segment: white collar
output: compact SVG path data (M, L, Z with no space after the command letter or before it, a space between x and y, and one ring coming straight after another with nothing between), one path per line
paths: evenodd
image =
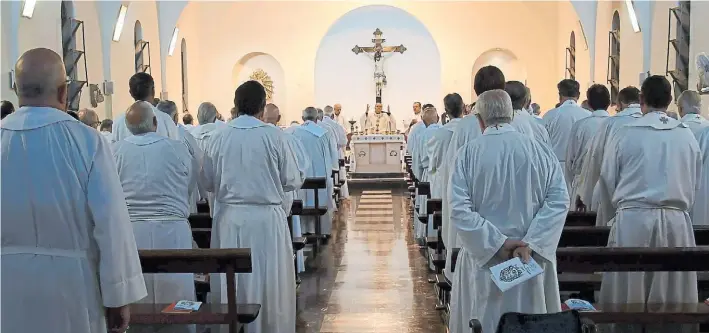
M594 117L609 117L610 115L608 111L606 110L596 110L592 112L591 111L591 116Z
M320 126L315 123L315 122L308 120L309 121L305 121L301 128L316 136L317 137L321 137L327 133L327 130Z
M631 116L636 118L643 117L642 112L639 104L632 104L630 105L620 112L615 115L617 116Z
M663 111L654 111L646 114L641 118L625 126L640 127L649 127L660 130L664 130L673 129L679 127L687 128L687 126L678 120L670 117Z
M496 135L505 133L510 132L516 132L515 128L512 125L508 124L501 124L497 125L489 126L484 130L483 135Z
M706 122L706 119L699 114L694 113L686 114L686 115L680 119L681 122L686 123L688 122L700 124Z
M233 128L244 129L249 129L267 126L264 122L252 116L248 115L242 115L232 120L227 124Z
M66 121L78 121L67 113L57 109L49 107L41 107L23 106L2 120L0 127L4 129L13 130L25 130L36 129L59 122Z
M124 138L124 140L131 143L136 145L141 146L152 144L159 141L166 140L167 138L154 132L150 132L144 134L134 135Z
M561 104L560 107L563 106L573 105L577 105L577 102L573 100L567 100Z

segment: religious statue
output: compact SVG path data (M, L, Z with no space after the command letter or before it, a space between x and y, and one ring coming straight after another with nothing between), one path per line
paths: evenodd
M390 56L394 52L398 52L402 54L407 50L403 44L399 46L383 46L383 44L386 40L382 38L383 33L378 27L374 33L374 37L372 40L375 46L360 47L357 44L352 50L355 54L364 53L370 57L374 62L375 67L374 72L376 103L382 103L382 88L387 85L386 75L384 69L384 61L387 57L383 56L388 53Z

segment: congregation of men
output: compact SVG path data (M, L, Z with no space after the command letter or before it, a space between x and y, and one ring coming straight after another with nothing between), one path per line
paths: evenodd
M225 123L214 105L206 101L198 107L196 126L186 114L181 125L174 101L160 101L155 107L155 84L149 74L139 73L130 78L129 89L135 103L113 121L101 121L93 110L81 110L75 119L67 113L66 73L60 56L48 49L32 49L21 56L15 68L19 110L3 102L2 139L2 265L3 273L2 329L11 332L124 332L129 324L131 302L162 303L195 299L192 274L142 275L137 249L192 249L192 236L187 219L199 200L207 199L213 219L212 248L251 248L253 273L236 275L238 303L262 304L260 314L246 332L295 332L296 302L294 271L302 271L302 253L294 266L291 238L311 233L330 234L335 207L333 173L347 179L340 165L348 139L340 104L320 110L309 106L302 111L303 124L279 129L280 110L266 101L266 90L256 81L246 81L235 90L231 121ZM569 78L558 83L560 105L535 119L529 89L520 81L506 81L501 69L486 65L475 74L474 90L478 98L472 114L464 116L466 107L459 94L448 94L443 101L449 121L441 125L434 105L414 103L415 116L422 120L409 125L406 151L411 154L415 178L431 182L432 197L442 199L443 242L448 249L461 247L454 274L449 256L443 273L452 281L450 333L469 332L469 319L479 319L485 332L494 331L501 314L508 312L543 313L561 311L556 268L556 251L568 209L597 210L597 225L613 227L609 244L620 247L695 247L692 224L709 224L709 123L701 115L701 98L690 90L678 96L680 120L671 118L667 109L672 102L672 87L664 76L649 76L639 88L623 88L613 102L606 87L594 84L586 92L586 110L578 104L580 85ZM616 303L677 302L698 299L696 272L649 273L605 273L600 294L601 301ZM545 273L503 293L491 281L489 267L514 257L538 262ZM314 191L300 189L306 178L325 177L328 185L317 194L328 212L321 217L305 216L290 230L285 222L293 199L301 199L306 206L314 206ZM367 113L360 122L370 132L396 129L395 123L377 102L374 114ZM210 277L212 303L226 303L225 275L217 273ZM416 238L425 238L431 231L414 219ZM159 327L167 332L194 332L194 326ZM29 317L38 311L47 315L42 322ZM618 112L611 117L607 109L617 101ZM418 214L426 214L424 202L418 201ZM35 274L41 269L53 271L51 275ZM42 168L53 165L52 173Z

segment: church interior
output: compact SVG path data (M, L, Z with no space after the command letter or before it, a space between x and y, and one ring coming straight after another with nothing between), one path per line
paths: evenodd
M476 307L456 290L456 283L470 283L469 295L486 293L480 281L460 281L448 268L479 269L473 259L455 262L460 249L444 245L446 200L445 185L436 185L416 171L420 164L409 132L427 109L437 110L437 118L447 112L443 99L457 92L466 106L477 102L476 74L492 65L500 69L507 81L518 81L528 88L528 102L539 106L539 117L560 106L560 80L576 80L582 101L589 87L606 86L612 106L606 107L612 117L620 90L630 86L639 88L648 77L663 76L672 86L673 101L666 113L679 112L677 101L683 91L698 90L700 116L709 117L709 59L704 70L697 63L702 54L709 54L709 1L560 0L556 1L319 1L1 0L0 99L22 107L15 92L16 61L30 49L47 48L62 57L66 73L68 111L93 110L100 120L127 121L136 100L129 82L136 73L148 73L154 80L155 99L174 102L177 108L177 126L197 125L206 101L216 108L217 118L227 123L237 119L235 89L257 80L266 91L266 102L281 111L273 123L282 128L307 122L308 107L324 108L326 118L334 112L340 119L320 136L331 137L334 152L326 152L337 165L316 176L305 177L290 209L286 212L293 258L288 257L288 277L295 275L295 305L275 306L269 288L278 283L259 270L261 283L239 279L282 259L267 251L263 256L249 252L193 252L214 247L217 216L212 196L199 194L199 202L188 218L195 250L138 249L144 273L194 273L194 296L190 301L203 301L201 310L185 314L166 314L164 305L181 299L133 305L128 332L176 332L353 333L390 332L433 333L492 332L484 320L465 316L463 325L450 319ZM597 305L597 310L570 318L555 317L552 326L534 326L534 314L520 328L496 332L591 332L615 323L614 332L674 332L679 324L685 332L709 332L709 278L706 274L709 253L709 227L694 225L695 249L678 248L661 252L605 252L611 226L596 226L596 212L576 211L573 197L556 252L558 295L530 294L540 298L575 299L598 302L603 272L697 271L698 298L650 305L632 302ZM634 326L666 325L658 331L630 329ZM225 296L222 309L210 302L219 292ZM486 302L502 306L504 297L484 296ZM391 122L384 124L369 116L387 113ZM321 148L302 144L308 155ZM576 324L546 330L562 321ZM312 230L307 230L305 219L316 221ZM701 169L706 172L709 159L705 155ZM141 330L159 324L163 330ZM226 279L215 285L213 275ZM325 232L324 217L331 221Z

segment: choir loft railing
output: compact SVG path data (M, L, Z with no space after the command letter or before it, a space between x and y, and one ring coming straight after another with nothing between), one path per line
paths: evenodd
M666 75L670 75L673 81L673 85L675 100L684 91L688 90L689 78L689 72L690 58L689 54L690 42L690 18L691 6L690 1L680 1L679 6L669 9L668 20L668 40L666 64ZM675 64L674 69L670 69L670 54L673 54L675 58ZM675 38L671 37L673 16L675 21Z
M87 61L85 55L85 45L84 22L71 18L66 17L62 19L62 45L64 66L67 74L68 96L68 110L78 111L80 106L80 101L83 87L87 85L88 81ZM79 40L82 49L76 48Z

